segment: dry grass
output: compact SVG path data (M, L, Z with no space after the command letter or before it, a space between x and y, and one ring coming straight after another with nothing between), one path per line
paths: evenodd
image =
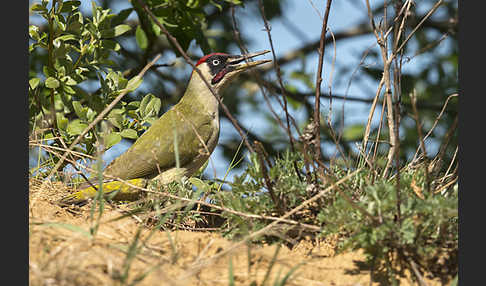
M106 206L98 231L95 236L90 236L89 205L76 209L61 208L55 202L69 190L61 183L48 185L31 180L29 198L29 285L128 285L143 277L137 285L229 285L230 277L230 258L235 285L249 285L254 282L261 285L273 260L277 247L265 245L261 246L251 245L250 250L245 245L216 260L210 258L233 245L232 241L225 239L217 232L191 232L185 231L157 232L144 242L151 230L142 226L134 219L129 218L113 221L108 221L121 215L121 206ZM370 271L364 267L364 256L360 251L334 255L335 238L319 242L303 241L292 249L281 247L275 260L266 284L273 284L277 277L283 278L294 266L301 264L288 280L286 285L369 285ZM138 252L130 265L127 278L123 283L120 278L124 272L124 265L128 251L139 229L141 229ZM408 278L402 278L402 285L410 285ZM439 285L439 282L427 281L429 285ZM203 269L194 266L204 264ZM384 285L375 281L372 285ZM379 276L372 280L380 281ZM250 264L248 256L249 252L251 257Z

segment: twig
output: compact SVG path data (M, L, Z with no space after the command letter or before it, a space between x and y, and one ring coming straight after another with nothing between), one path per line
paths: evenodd
M457 175L456 177L449 182L445 184L445 185L434 191L434 193L439 193L446 189L451 185L455 183L458 179Z
M424 140L426 140L430 135L435 128L438 122L441 118L449 101L452 97L458 97L458 96L457 92L456 94L449 95L445 102L442 108L442 109L437 117L434 122L431 128L427 134L425 135Z
M383 126L383 122L384 110L385 106L383 103L382 107L380 119L377 132L376 139L374 144L373 157L372 162L374 162L376 161L376 157L378 146L380 140L379 139L381 134L381 130ZM390 142L385 142L388 143Z
M379 85L372 103L372 105L370 109L364 134L362 148L366 155L366 153L368 141L370 135L371 127L371 123L376 107L381 90L384 83L383 77L380 81Z
M422 125L421 125L419 116L418 111L416 107L416 90L412 90L414 91L410 94L411 100L413 113L414 115L414 119L416 123L417 131L419 138L419 145L421 150L424 157L425 159L427 156L427 154L425 146L424 139L422 131ZM424 170L425 174L426 186L427 193L430 193L430 180L429 176L428 167L425 163L424 165Z
M327 29L327 24L332 0L327 0L326 8L322 26L320 40L318 52L319 56L318 65L318 69L316 77L316 86L314 110L314 115L313 117L315 125L314 134L316 142L314 148L315 146L315 158L320 159L322 155L320 140L320 104L321 86L322 78L323 62L325 51L325 36Z
M458 123L458 116L456 116L453 122L450 127L447 131L441 144L439 148L439 150L436 156L437 164L438 165L434 166L434 170L440 170L442 166L443 162L443 158L447 149L447 145L448 146L457 127Z
M430 136L437 125L439 120L440 120L447 106L450 99L454 97L458 97L458 95L456 92L455 94L449 95L446 100L439 114L436 118L431 128L425 136L424 135L423 141L425 142L426 139ZM412 160L410 161L415 161L419 153L420 147L419 146L416 151Z
M72 155L78 157L82 159L88 158L89 159L96 160L96 158L90 155L83 153L71 150L67 150L67 148L63 148L55 146L47 145L49 144L44 144L33 142L29 142L29 146L36 146L40 148L44 148L46 149L48 148L60 151L70 152Z
M387 160L388 160L382 175L383 177L387 177L389 171L392 163L395 157L395 153L397 152L398 143L397 129L395 125L395 120L391 88L390 75L390 62L386 61L384 69L384 77L385 81L386 89L384 96L385 96L387 110L386 115L388 124L389 134L390 148L388 153Z
M422 276L418 270L415 263L412 259L407 259L411 267L413 272L417 279L420 286L427 286L427 283L424 281Z
M405 46L406 44L410 39L413 35L422 25L436 10L443 2L443 0L439 0L423 18L416 26L412 31L402 43L399 48L397 48L394 52L394 54L396 54L400 52Z
M457 145L452 159L451 160L451 161L443 177L444 178L448 175L452 167L454 162L455 162L458 152L458 147ZM442 179L441 180L442 182Z
M261 171L264 179L265 186L266 186L272 200L275 205L279 215L283 215L285 210L276 195L273 188L273 182L269 177L267 170L267 168L265 164L264 153L261 143L260 144L256 141L254 145L256 146L256 151L258 158L260 162Z

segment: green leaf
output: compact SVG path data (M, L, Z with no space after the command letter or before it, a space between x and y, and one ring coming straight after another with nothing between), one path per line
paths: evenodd
M130 8L122 10L111 19L111 24L114 25L118 25L123 23L128 17L134 9L133 8Z
M71 34L65 34L67 35L63 35L56 38L55 40L60 41L75 40L77 40L76 36Z
M66 1L62 3L64 4L63 5L60 12L71 12L78 8L80 6L81 2L82 1Z
M115 51L119 51L121 49L120 45L116 42L112 40L108 40L104 39L102 40L101 41L101 45L103 48Z
M46 140L53 139L54 137L55 136L51 133L48 133L44 135L43 139Z
M87 108L84 108L79 101L73 101L72 104L75 112L78 117L84 120L88 119L87 118Z
M147 48L148 44L148 40L146 35L144 31L141 27L141 25L138 25L136 31L135 36L136 34L136 40L139 47L143 50L144 50Z
M154 96L154 95L150 93L148 94L142 98L141 103L140 101L139 107L140 113L142 117L145 117L145 110L147 105Z
M44 65L43 68L43 73L46 77L50 77L50 76L55 74L55 71L51 68L46 65Z
M140 101L132 101L130 102L126 105L126 109L129 110L134 110L138 109L140 105Z
M66 119L62 113L56 113L56 116L58 127L61 130L66 130L69 122L67 118Z
M66 25L64 17L60 14L55 14L54 16L53 14L54 31L58 32L63 31L65 31L66 27Z
M138 76L135 76L129 80L127 85L126 88L129 92L134 90L139 87L139 86L142 82L143 81L142 77Z
M66 94L68 94L72 95L76 94L76 92L73 88L68 85L63 85L63 89Z
M137 139L138 137L137 131L133 129L127 128L129 129L125 129L120 132L120 135L125 138L133 139Z
M47 12L47 8L40 4L36 3L31 6L31 11L42 12Z
M30 88L34 90L38 85L40 81L40 79L38 78L33 78L29 80L29 84Z
M216 7L217 7L220 12L222 12L222 10L223 10L221 5L217 3L211 1L211 5L212 4Z
M193 27L194 31L194 36L196 40L196 41L200 46L204 53L207 54L211 53L211 46L209 42L208 37L206 37L200 25ZM204 17L204 15L201 16Z
M87 127L88 125L80 120L78 119L76 119L72 121L67 125L67 129L66 130L68 133L69 134L73 136L81 134Z
M108 118L108 120L115 126L120 129L124 128L123 127L123 110L121 109L114 109L109 113Z
M88 108L87 112L87 116L86 114L88 122L92 122L97 114L97 113L90 108Z
M194 9L198 7L199 5L199 1L195 0L189 0L188 2L187 0L186 6L192 9Z
M120 134L118 132L114 132L112 133L108 133L108 134L104 136L104 145L106 149L108 149L112 147L114 145L120 142L122 138Z
M150 100L146 107L145 114L148 116L157 116L160 110L161 106L161 102L160 98L155 97Z
M151 21L151 27L155 35L158 36L161 34L161 30L160 28L155 21ZM161 23L163 23L159 20L162 18L160 17L156 17L159 21Z
M70 17L69 17L67 25L67 31L74 33L78 35L81 33L81 29L83 26L84 21L81 12L76 12Z
M127 110L126 114L128 117L140 119L139 114L135 111L137 110Z
M72 86L77 84L78 82L71 77L70 76L66 76L62 78L61 77L62 82L66 85Z
M156 116L157 115L159 111L161 106L161 102L159 98L156 97L152 94L150 93L145 96L144 97L140 103L140 107L139 108L141 117L145 119L152 116Z
M47 88L54 89L58 88L60 84L58 80L52 77L48 77L45 82L45 85Z
M194 185L198 190L204 191L210 189L210 187L207 183L200 179L195 177L191 177L188 179L190 183Z
M101 31L101 37L104 38L110 38L117 37L131 30L131 28L130 26L125 24L121 24L113 28L107 29Z
M39 28L37 26L33 25L29 25L29 35L32 39L37 40L39 40L40 36L39 35Z
M231 3L235 5L241 5L242 3L242 1L240 0L225 0L225 2L227 2ZM210 2L213 3L213 1Z

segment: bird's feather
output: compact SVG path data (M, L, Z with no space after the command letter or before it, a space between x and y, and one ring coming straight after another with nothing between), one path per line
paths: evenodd
M106 167L104 174L114 176L124 179L142 178L151 178L166 170L176 166L175 148L174 143L177 142L177 146L180 163L180 167L183 167L195 159L201 152L205 152L210 138L214 136L213 132L220 132L212 127L212 123L214 119L210 114L197 110L197 106L185 104L181 102L168 111L151 126L127 151ZM176 135L178 140L173 140ZM211 147L209 153L213 152ZM198 117L193 115L198 113ZM166 134L161 137L160 134Z

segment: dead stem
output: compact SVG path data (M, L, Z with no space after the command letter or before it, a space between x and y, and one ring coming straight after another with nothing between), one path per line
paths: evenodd
M322 156L320 136L320 104L321 86L322 80L323 62L325 51L325 36L327 29L327 24L332 0L327 0L327 3L324 16L323 21L318 52L319 56L318 65L318 69L316 77L316 85L314 111L313 119L315 124L314 131L314 136L316 141L315 148L315 158L319 160Z

